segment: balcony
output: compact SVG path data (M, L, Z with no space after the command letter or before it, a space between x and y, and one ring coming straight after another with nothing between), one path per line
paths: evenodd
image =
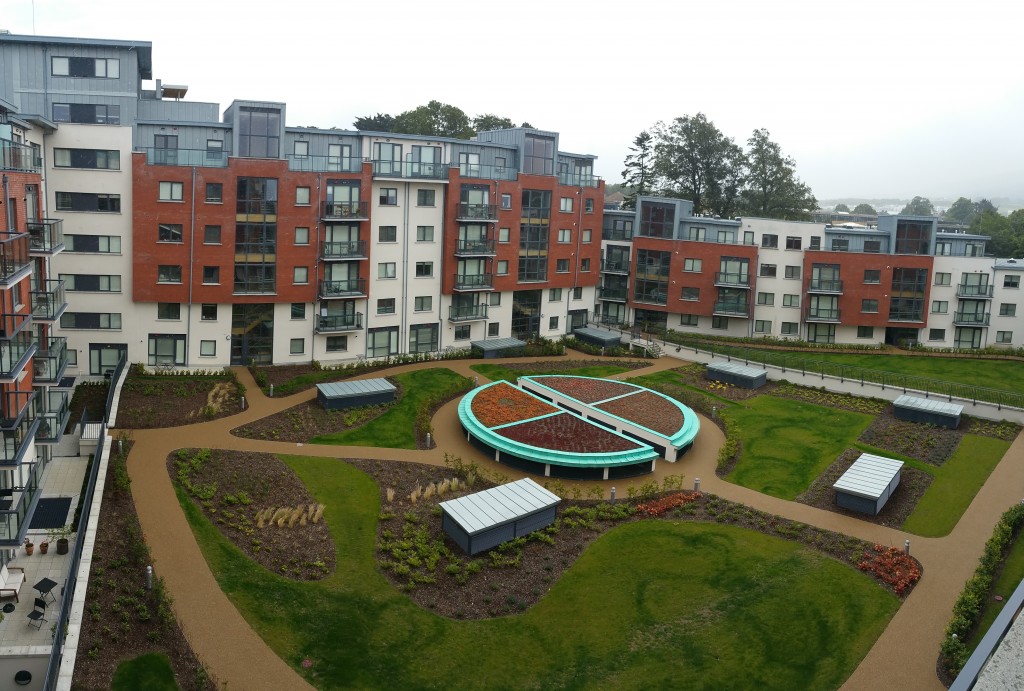
M23 330L9 338L0 338L0 382L9 382L17 378L37 349L31 330Z
M452 305L449 309L449 321L454 322L479 321L488 319L488 305L484 304L478 304L476 305Z
M319 333L335 333L361 330L363 313L353 313L351 314L323 315L318 317L315 330Z
M199 167L226 167L231 153L220 149L172 149L145 147L135 148L135 151L145 153L147 164L152 165Z
M809 284L808 292L815 293L820 293L841 294L843 291L843 285L841 280L823 279L812 279Z
M7 286L13 285L29 274L31 270L29 251L29 237L27 233L20 233L0 232L0 284Z
M63 219L43 219L39 221L27 223L29 238L29 250L31 254L40 255L54 255L64 250L64 241L62 225Z
M336 242L323 241L320 245L320 258L323 260L353 260L366 259L368 256L366 249L367 246L366 241L356 240L358 241Z
M28 391L7 391L0 393L0 429L13 430L17 428L26 417L35 417L38 406L38 396L36 390Z
M633 231L624 229L613 228L611 229L604 229L602 233L602 239L608 241L631 242L633 238Z
M33 359L34 371L33 382L37 384L57 384L63 376L68 363L67 346L67 339L63 337L50 337L36 352Z
M433 162L417 162L408 160L404 162L385 160L372 160L373 177L418 179L441 180L448 181L449 164Z
M741 273L715 272L715 286L735 287L750 288L750 282L749 273Z
M960 298L992 299L994 286L988 285L958 284L957 289L956 296Z
M600 271L605 273L624 274L628 274L630 270L630 259L625 259L621 260L601 260Z
M306 172L336 172L359 173L362 169L363 159L358 157L344 157L316 155L287 155L289 171Z
M719 316L724 316L749 317L749 303L738 301L715 301L713 308L713 314Z
M66 309L65 289L63 280L45 280L44 289L30 291L33 319L44 322L53 322L59 319Z
M469 274L457 274L454 275L454 289L460 291L468 291L493 290L493 273Z
M476 221L480 220L493 222L497 220L497 206L489 204L477 204L464 202L460 202L457 214L457 221Z
M809 307L806 316L806 321L811 322L840 322L840 308L833 308Z
M595 323L616 326L623 326L627 323L622 315L598 314L593 320Z
M962 312L954 312L953 319L953 324L957 326L977 326L988 327L990 320L990 313Z
M923 322L924 320L923 312L921 310L913 309L908 309L904 310L898 309L890 309L888 320L891 322Z
M601 183L601 178L593 175L562 172L561 171L558 175L559 183L565 185L596 188Z
M610 301L622 302L626 302L628 297L628 289L625 287L603 287L599 286L597 292L598 299Z
M39 422L35 437L38 443L58 443L61 439L65 428L70 418L69 399L69 392L64 390L41 391L41 400L43 404L38 416Z
M667 293L656 289L638 290L634 292L633 298L635 302L658 305L667 305L668 296Z
M29 145L19 143L6 139L0 139L0 169L7 171L18 171L34 173L40 173L42 168L42 161L36 149Z
M491 239L459 239L456 246L455 255L463 257L468 256L493 256L496 254L495 241Z
M321 218L326 221L341 219L352 221L363 221L368 219L367 207L367 203L362 201L351 201L347 202L322 202Z
M476 164L462 163L457 166L460 177L473 178L478 178L492 180L515 180L517 177L517 169L513 167Z
M351 278L351 279L324 281L320 282L320 299L361 297L365 297L367 294L366 288L367 282L365 278Z
M39 424L39 420L35 416L34 406L30 406L31 410L21 420L17 425L10 429L0 429L0 465L17 465L23 462L26 452L31 447L36 435Z

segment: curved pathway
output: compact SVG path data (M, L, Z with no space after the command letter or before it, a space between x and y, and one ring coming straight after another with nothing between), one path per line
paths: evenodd
M311 689L308 683L281 659L255 633L219 587L198 546L179 505L165 464L168 453L185 446L316 456L385 459L443 465L445 453L472 460L484 468L515 478L526 475L486 457L458 432L457 399L443 406L434 417L436 448L428 451L382 448L311 445L248 439L230 435L230 430L316 397L316 388L282 398L265 398L246 368L234 368L247 390L249 409L229 417L185 427L130 431L135 442L128 459L134 502L159 575L163 577L174 600L175 614L194 649L213 676L233 689ZM935 675L935 662L942 635L956 597L972 573L999 514L1020 500L1024 479L1024 435L1019 436L949 536L942 538L922 538L820 509L771 497L719 479L715 473L718 450L725 439L718 427L702 417L702 429L692 448L678 463L658 462L653 479L682 473L689 479L700 478L702 490L778 515L878 543L901 547L909 537L913 555L923 563L924 575L843 689L943 689ZM469 377L483 377L469 368L480 361L453 360L402 365L386 370L389 375L430 367L445 367ZM678 367L680 361L664 356L647 367L610 377L623 378ZM501 363L543 361L544 357L508 359ZM382 376L378 371L355 378Z

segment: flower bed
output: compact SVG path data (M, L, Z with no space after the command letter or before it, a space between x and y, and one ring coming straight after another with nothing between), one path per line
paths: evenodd
M891 408L880 415L861 433L859 440L882 449L915 458L932 465L940 466L953 455L963 436L962 432L924 423L898 420L892 416Z
M526 420L559 411L557 408L505 382L500 382L492 386L477 391L473 398L471 408L473 414L480 423L490 427Z
M537 447L575 453L588 453L593 454L617 452L641 448L640 445L595 425L574 415L563 413L499 429L497 433L511 440Z
M654 393L643 391L636 394L597 405L596 408L637 424L669 437L677 433L683 426L685 422L683 412L670 401Z
M907 589L919 580L921 572L919 563L914 559L897 548L875 544L871 551L865 551L862 559L857 565L860 570L870 572L882 581L892 587L896 594L902 596Z
M636 387L613 381L602 379L594 379L579 377L570 377L550 376L536 379L537 382L584 403L593 403L637 391Z
M702 494L698 491L682 492L670 495L650 502L638 504L636 508L636 513L654 517L658 517L668 511L685 505L700 498Z

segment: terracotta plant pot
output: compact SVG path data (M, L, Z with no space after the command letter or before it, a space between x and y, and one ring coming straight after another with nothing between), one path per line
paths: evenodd
M39 544L41 554L47 554L48 551L49 543L45 541Z
M31 556L34 552L34 544L30 543L26 543L25 545L25 549L26 555Z

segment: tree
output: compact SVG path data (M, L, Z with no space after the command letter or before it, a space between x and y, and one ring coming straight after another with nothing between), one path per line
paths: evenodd
M1020 240L1022 236L1013 233L1010 219L997 213L983 213L975 216L970 227L970 233L989 236L986 248L987 253L1000 257L1006 257L1019 256L1020 249L1022 249Z
M649 194L652 180L653 150L653 138L649 132L645 130L636 136L630 148L631 153L627 155L624 162L625 170L621 171L626 186L632 189L623 202L622 208L629 209L635 209L637 196Z
M866 215L877 215L877 211L870 205L866 203L861 203L856 206L852 211L853 214Z
M910 215L929 216L934 215L934 206L928 198L916 196L902 209L901 215Z
M402 113L395 117L391 132L468 139L475 133L470 125L470 120L466 113L457 107L432 100L425 105Z
M964 197L960 197L945 211L944 218L948 221L962 224L969 225L977 214L974 203L969 199Z
M850 213L850 209L845 203L841 203L834 206L834 211L838 213Z
M363 131L391 132L394 122L394 118L388 114L378 113L374 116L367 116L357 117L353 124L355 129Z
M992 213L997 213L998 209L992 202L986 199L983 199L978 202L974 203L974 209L977 214Z
M770 133L764 128L754 131L748 142L746 182L741 195L741 207L744 213L761 217L794 220L808 219L811 211L817 208L817 202L809 187L796 177L794 160L782 153L780 144L770 140Z
M655 125L654 171L660 183L660 192L667 195L689 199L694 203L694 213L712 213L725 217L732 215L743 180L745 159L742 149L730 138L726 137L702 112L694 116L677 117L668 126L660 122Z
M473 118L472 126L476 133L493 130L514 128L515 124L511 119L487 113L479 115Z

